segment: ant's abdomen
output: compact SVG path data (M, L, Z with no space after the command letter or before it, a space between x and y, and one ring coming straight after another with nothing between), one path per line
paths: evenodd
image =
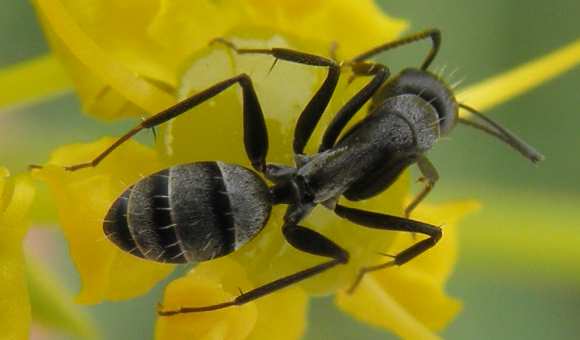
M240 166L218 162L199 162L168 168L144 178L126 190L112 205L105 219L103 228L107 237L121 249L139 257L160 262L179 263L210 260L230 253L245 244L259 232L267 222L271 208L271 201L267 186L262 179L250 170Z

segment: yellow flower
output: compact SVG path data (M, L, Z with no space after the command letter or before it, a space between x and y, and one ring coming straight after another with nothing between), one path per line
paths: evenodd
M102 231L104 217L112 201L122 193L128 183L132 183L139 179L140 175L160 170L162 166L153 151L135 142L129 142L117 151L100 166L86 172L67 173L61 166L48 166L36 176L48 182L57 205L61 227L70 244L70 252L82 278L83 287L77 299L78 303L98 303L104 299L113 300L126 299L143 294L172 270L172 266L147 262L119 250L108 241ZM52 157L51 162L58 164L78 163L104 149L114 141L110 138L105 138L89 145L72 145L55 152ZM127 167L124 162L132 166Z
M350 0L327 2L285 2L281 4L270 4L265 1L253 1L245 2L232 0L216 2L206 1L201 2L156 0L148 1L133 0L121 2L111 0L95 1L81 1L69 0L57 1L35 0L49 40L54 50L61 55L74 81L85 108L89 112L103 118L110 118L128 115L141 116L143 112L156 113L170 105L174 98L162 89L177 88L183 63L194 52L206 46L211 39L224 35L236 28L249 25L272 29L298 37L330 42L340 36L345 52L351 54L395 37L406 25L403 21L386 20L371 1L359 1L355 7ZM354 24L348 27L337 25L336 19L347 17ZM369 39L359 39L363 34Z
M15 340L28 339L31 321L52 329L57 329L70 335L80 336L85 339L98 339L97 332L86 314L71 302L70 296L67 292L36 259L25 255L23 248L23 240L29 229L30 212L35 195L35 189L28 175L10 176L6 168L0 167L0 241L0 290L2 294L0 298L0 307L2 314L0 321L1 339Z
M104 119L157 113L175 102L216 82L243 72L249 73L253 79L267 119L271 144L269 161L291 164L290 144L295 117L324 77L324 71L281 62L268 74L271 58L264 56L237 56L220 47L206 47L214 37L225 36L244 46L259 47L289 47L326 55L333 41L338 40L340 57L346 58L398 36L407 24L382 15L371 1L228 1L159 0L155 1L34 0L54 51L64 63L75 84L87 112ZM445 237L438 246L405 266L368 275L357 292L350 296L341 292L352 280L359 267L385 260L376 253L401 249L414 242L410 236L364 229L342 221L323 209L318 209L304 222L348 249L352 259L348 264L244 306L211 313L182 315L157 320L156 338L243 339L298 339L304 331L307 299L311 295L337 293L337 306L359 319L389 330L405 338L434 338L459 310L459 303L445 294L443 288L456 258L455 221L475 207L475 203L457 203L436 207L422 206L417 212L417 219L434 224L445 224ZM241 111L239 97L234 91L228 91L167 125L154 150L134 142L126 143L96 168L68 174L58 166L88 161L113 142L109 138L91 144L69 146L58 149L38 176L49 183L56 199L62 225L83 283L78 302L88 303L129 298L143 294L172 270L172 266L143 261L120 251L107 242L102 232L102 221L111 203L126 186L155 171L174 164L204 160L221 160L248 166L241 142ZM238 294L238 288L246 290L320 262L319 258L298 252L285 242L280 232L282 208L274 210L267 226L254 240L231 256L198 265L190 273L168 285L163 303L168 309L187 304L193 306L226 301ZM534 65L501 84L525 83L532 86L545 79L528 80L531 67L546 76L553 70L560 72L578 62L578 43L541 63L547 69ZM408 187L407 175L384 194L356 207L400 215ZM340 84L328 112L335 112L363 80L351 85ZM479 98L501 98L497 83L493 89L472 90L469 104L476 105ZM520 90L510 86L501 95L513 95ZM284 306L284 319L275 316L279 306ZM329 121L328 113L321 122L322 127ZM320 131L316 131L312 140L320 139Z
M34 196L34 189L28 178L21 176L15 179L10 179L8 171L0 166L0 231L1 235L0 240L0 287L2 294L0 301L0 308L2 312L2 318L0 318L0 327L3 339L27 339L31 316L26 277L26 270L24 256L22 249L22 242L28 227L27 215Z

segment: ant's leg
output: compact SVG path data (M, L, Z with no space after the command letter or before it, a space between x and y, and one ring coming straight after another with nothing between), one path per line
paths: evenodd
M91 161L66 167L66 170L73 171L89 167L95 167L107 156L114 150L137 133L144 129L155 127L188 111L203 102L217 95L234 84L239 83L243 91L243 105L244 143L247 155L253 167L259 171L265 171L266 166L265 161L268 148L268 136L263 113L261 108L251 80L245 73L218 83L196 94L155 115L148 118L122 136L109 147Z
M340 74L340 66L333 60L320 56L306 53L290 49L280 48L265 49L243 48L239 48L228 40L220 38L213 41L216 43L222 43L239 54L264 54L273 56L276 60L283 60L296 63L320 67L328 67L328 73L326 79L308 103L300 115L297 122L294 132L293 150L295 155L302 155L305 147L329 102L335 90Z
M424 155L418 158L416 163L419 169L423 176L418 180L424 183L424 187L421 191L405 209L405 217L409 217L412 211L417 207L420 202L424 200L426 196L430 193L439 178L438 172L434 166Z
M357 56L352 59L353 62L358 62L366 60L378 54L388 50L424 39L429 38L432 40L432 46L421 67L422 70L426 70L433 61L439 50L441 43L441 32L437 29L431 29L421 32L390 42L384 44L374 48Z
M323 272L337 265L348 263L349 254L342 248L329 239L315 231L295 224L285 224L283 228L283 233L286 239L293 247L310 254L331 258L331 260L320 264L281 278L241 294L233 300L213 305L197 307L184 307L174 310L161 310L157 313L161 316L169 316L183 313L202 312L216 310L237 305L242 305L306 279Z
M294 132L293 149L295 155L300 155L304 154L304 149L330 100L335 90L339 78L340 70L338 66L334 65L329 67L327 76L324 82L310 100L298 118Z
M409 219L383 214L371 212L342 206L337 204L335 208L335 213L339 216L359 225L371 228L386 230L411 232L412 233L420 233L429 236L429 238L419 241L406 249L393 256L393 260L382 264L362 268L348 292L352 293L356 288L366 273L397 265L398 266L411 260L432 247L439 241L442 236L441 228L432 225Z
M362 75L373 76L372 80L349 100L337 113L325 131L321 144L319 147L319 152L322 152L333 147L338 137L343 129L354 115L375 93L389 76L390 72L386 66L379 64L371 63L355 62L350 65L355 75Z
M297 155L302 154L303 150L331 97L338 81L339 65L332 60L324 57L283 48L257 49L239 48L225 39L217 39L213 41L224 44L240 54L267 54L279 59L314 66L329 66L329 73L325 82L313 97L299 118L295 132L294 150ZM325 132L322 143L319 148L319 152L331 148L344 127L352 117L372 96L390 74L388 68L381 64L358 62L347 63L352 68L354 75L369 76L374 76L372 80L346 103L336 115ZM336 72L336 79L334 79L334 72Z

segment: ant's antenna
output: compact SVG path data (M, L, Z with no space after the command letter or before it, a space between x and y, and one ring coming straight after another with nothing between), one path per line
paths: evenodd
M507 129L503 127L488 117L482 114L473 108L465 104L459 103L459 107L463 108L473 114L477 118L481 120L484 124L460 117L458 122L471 126L487 133L501 140L513 148L534 163L544 160L545 157L531 146Z

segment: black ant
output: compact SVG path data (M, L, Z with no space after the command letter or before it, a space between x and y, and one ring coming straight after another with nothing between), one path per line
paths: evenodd
M429 236L395 255L386 263L361 269L350 289L351 293L365 274L371 271L406 263L435 245L443 234L439 227L406 218L351 208L337 204L341 196L356 201L371 198L386 190L409 165L416 163L424 177L425 187L405 210L406 216L425 198L438 178L435 168L424 155L441 136L447 135L458 122L478 128L505 142L534 162L541 160L541 155L510 132L468 106L457 102L451 89L439 78L427 70L439 50L441 39L440 30L432 29L382 45L343 63L324 57L283 48L261 49L238 48L226 40L217 39L240 54L266 54L281 60L329 69L326 78L299 116L294 132L293 150L296 164L292 167L267 163L268 137L264 116L249 75L242 74L220 82L143 121L90 162L70 166L65 169L72 171L95 166L117 147L143 129L152 128L186 112L237 83L241 86L243 95L243 117L245 150L253 168L275 184L270 186L255 172L242 166L215 161L177 165L144 178L129 188L112 204L104 223L104 230L109 239L122 249L140 257L161 262L179 263L210 260L233 252L258 234L269 219L271 209L274 204L288 204L282 224L282 234L292 246L302 251L330 259L325 262L276 280L241 294L233 300L212 305L158 311L161 316L215 310L246 303L313 276L349 261L349 253L339 245L317 232L298 224L320 203L342 218L368 228L419 233ZM371 80L338 111L326 129L317 153L306 156L304 149L336 89L342 66L350 68L355 76L372 76ZM408 68L389 80L390 72L385 65L365 61L379 53L426 38L431 38L432 47L419 69ZM341 135L348 122L369 100L371 105L368 115ZM458 117L459 107L472 112L479 122Z

